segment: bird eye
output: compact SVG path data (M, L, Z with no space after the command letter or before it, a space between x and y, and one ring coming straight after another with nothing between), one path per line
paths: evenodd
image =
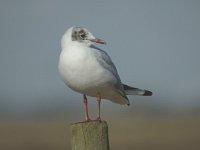
M84 32L80 32L80 34L79 34L82 39L85 39L86 38L86 34Z
M80 36L83 40L85 38L85 34L81 33L83 34L80 34Z

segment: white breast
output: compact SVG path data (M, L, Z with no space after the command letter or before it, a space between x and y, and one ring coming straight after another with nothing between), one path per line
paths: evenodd
M86 95L94 96L99 92L105 92L111 88L116 81L115 77L107 70L101 66L95 57L93 49L80 44L71 44L66 47L62 51L60 55L59 66L59 71L65 83L72 89L78 92L88 94Z

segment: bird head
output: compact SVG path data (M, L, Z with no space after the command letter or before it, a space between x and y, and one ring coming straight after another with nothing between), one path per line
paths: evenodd
M95 37L90 31L85 28L81 27L71 27L71 28L67 30L62 39L62 45L64 45L69 42L78 42L88 45L92 45L94 43L102 44L106 44L107 43L103 40Z

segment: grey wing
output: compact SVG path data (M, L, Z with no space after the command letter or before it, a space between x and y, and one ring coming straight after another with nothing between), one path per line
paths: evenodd
M98 61L102 66L110 72L111 72L114 77L115 75L115 77L117 80L118 81L116 85L114 85L117 90L118 93L125 98L128 99L125 93L125 91L119 76L116 68L114 64L108 54L104 51L98 48L93 45L90 47L92 48L96 51L95 54Z
M95 54L98 61L103 67L104 65L105 70L106 69L113 74L120 84L122 84L116 68L114 64L108 54L104 51L99 48L94 46L95 45L91 45L91 49L92 48L97 52L93 53Z

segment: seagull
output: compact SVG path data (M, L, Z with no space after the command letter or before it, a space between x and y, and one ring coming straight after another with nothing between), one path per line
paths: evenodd
M85 122L90 121L88 110L87 96L96 97L98 106L97 116L97 120L101 120L100 113L100 107L101 99L106 99L116 103L124 105L125 104L130 105L127 95L134 95L151 96L152 92L147 90L136 88L122 83L120 79L119 75L115 66L109 55L103 50L95 46L95 44L107 44L104 40L97 38L86 28L77 26L73 26L66 31L61 40L61 51L59 59L58 68L61 77L66 85L73 90L79 93L83 94L84 111L85 115Z

